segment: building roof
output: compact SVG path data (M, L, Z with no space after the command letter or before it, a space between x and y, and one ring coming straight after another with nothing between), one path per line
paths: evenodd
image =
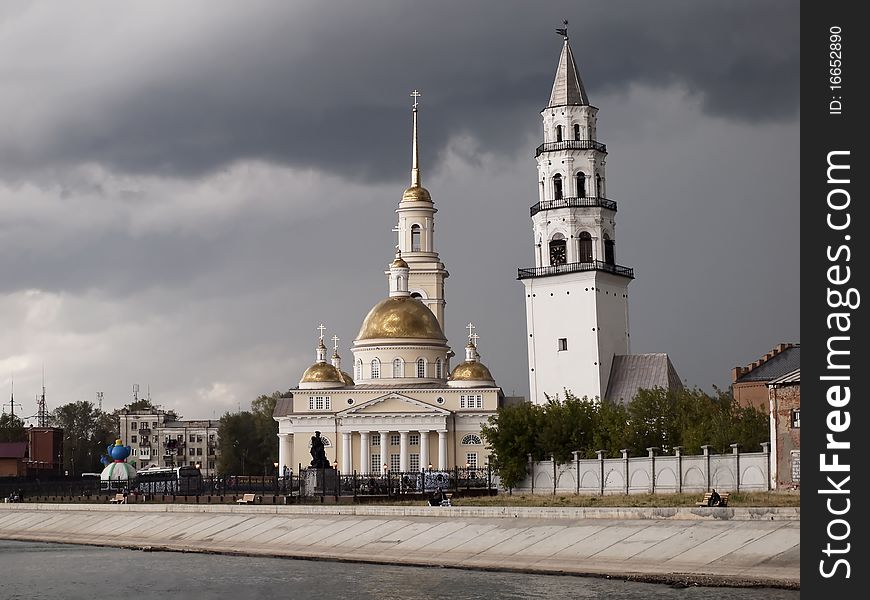
M605 397L610 400L626 403L630 402L640 389L663 388L669 390L677 390L683 387L678 374L666 353L650 353L644 354L618 355L614 356Z
M273 417L277 417L286 416L293 413L293 400L292 395L289 397L282 397L277 400L275 407L273 411Z
M769 382L800 368L800 344L779 344L764 356L746 367L738 367L734 369L733 383L754 382Z
M579 75L569 43L566 38L560 57L548 107L567 105L590 105L589 101L581 79Z
M21 459L26 456L27 448L27 442L2 442L0 445L0 458L14 458Z
M800 367L782 376L768 382L769 387L770 386L800 384Z

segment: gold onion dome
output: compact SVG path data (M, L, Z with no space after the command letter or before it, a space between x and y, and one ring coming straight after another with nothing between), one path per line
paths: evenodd
M353 386L356 384L355 383L351 376L347 372L341 371L340 370L341 376L343 381L346 386Z
M325 362L317 362L308 368L304 373L300 383L336 383L345 384L346 382L341 371L340 371L330 364Z
M389 338L420 338L447 341L437 319L430 309L417 299L407 296L388 297L374 306L365 318L356 340L363 340Z
M402 197L402 202L411 202L415 201L432 202L431 195L427 189L419 185L413 185L405 190Z
M402 256L397 256L395 260L391 263L390 267L393 268L409 268L408 264L400 257Z
M488 368L480 362L472 361L468 361L458 364L449 376L449 380L454 381L480 381L493 382L494 380Z

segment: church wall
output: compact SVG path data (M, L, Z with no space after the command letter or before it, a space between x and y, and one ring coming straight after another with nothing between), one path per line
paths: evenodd
M565 387L579 397L588 396L592 398L602 395L602 385L598 368L598 333L592 329L597 326L596 293L593 289L596 285L595 272L580 272L551 277L524 279L526 297L531 401L540 404L547 402L544 394L563 397ZM559 338L567 339L567 351L559 351Z
M597 326L599 351L600 378L602 386L602 397L606 391L614 355L624 355L630 353L630 346L628 316L628 302L627 291L629 279L605 273L598 272L596 278L597 314L598 312Z

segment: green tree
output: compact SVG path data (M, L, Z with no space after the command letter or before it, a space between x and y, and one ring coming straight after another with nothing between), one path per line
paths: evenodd
M278 446L277 442L278 424L272 416L277 402L286 395L276 391L269 395L262 395L251 402L251 410L237 413L226 413L221 417L219 429L220 451L217 467L218 472L222 474L269 475L274 472L274 464L278 458Z
M99 410L90 401L79 401L58 407L50 414L50 424L63 429L64 468L74 475L83 472L101 470L100 457L105 454L106 447L114 441L117 431L117 427L112 416Z
M527 455L531 454L534 460L542 460L544 453L539 444L538 434L544 413L540 406L526 403L500 408L497 414L489 418L488 423L482 429L482 434L490 448L494 466L504 486L512 487L526 476L528 465Z
M4 413L0 416L0 442L19 442L26 441L26 434L23 421L18 416L10 414Z

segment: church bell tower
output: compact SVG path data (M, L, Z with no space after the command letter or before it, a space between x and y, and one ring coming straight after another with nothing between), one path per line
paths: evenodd
M436 250L434 236L436 209L428 190L421 185L419 161L417 125L419 91L415 90L410 94L414 99L412 110L412 155L411 186L406 189L396 210L398 217L397 227L398 239L397 247L410 269L408 284L410 295L421 301L434 313L443 331L445 327L444 318L445 298L444 281L449 275Z
M563 398L566 389L577 397L603 398L607 387L614 355L629 354L628 285L634 276L633 269L618 265L615 260L617 203L608 198L605 172L607 148L597 137L597 108L591 105L576 66L566 29L558 30L564 41L549 102L541 113L543 120L543 141L536 150L539 201L530 208L533 234L535 267L518 269L518 278L525 286L530 390L531 402L539 404L546 403L546 396Z

